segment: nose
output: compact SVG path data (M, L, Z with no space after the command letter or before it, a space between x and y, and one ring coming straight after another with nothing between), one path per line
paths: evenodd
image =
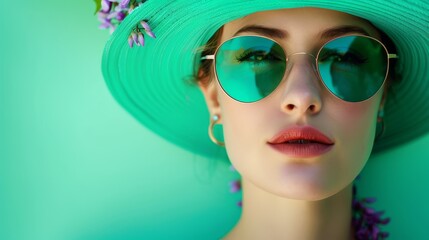
M289 114L294 114L303 115L307 114L314 115L318 113L322 108L321 84L318 78L317 70L315 64L315 60L313 55L302 53L289 55L287 62L287 67L285 77L285 84L283 87L281 106L282 111Z

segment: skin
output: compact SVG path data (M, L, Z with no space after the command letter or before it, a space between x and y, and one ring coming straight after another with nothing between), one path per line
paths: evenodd
M241 103L234 100L224 93L213 75L210 84L200 86L205 98L210 113L219 115L224 130L225 146L232 164L242 176L243 192L243 211L239 222L224 239L352 239L353 229L350 229L351 215L352 185L353 181L366 164L371 152L374 139L377 113L382 102L382 90L366 101L355 103L349 103L337 98L328 91L318 77L314 67L314 59L306 55L297 55L292 58L285 76L278 88L269 96L257 102L251 103ZM321 34L329 29L336 28L346 25L362 28L371 36L378 38L377 30L365 20L340 12L311 8L302 8L260 12L225 24L221 42L233 37L239 29L252 24L282 30L287 36L273 37L288 53L305 52L315 55L320 47L333 36L321 38ZM334 144L331 150L319 156L308 158L292 158L273 150L266 142L281 131L292 126L312 126L333 140ZM259 32L246 31L237 35L263 35ZM357 32L341 32L336 35L352 34Z

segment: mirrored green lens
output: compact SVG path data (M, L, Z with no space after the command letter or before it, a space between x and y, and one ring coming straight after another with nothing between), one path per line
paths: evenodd
M373 96L382 86L386 76L388 60L386 51L381 43L374 39L362 36L348 36L339 38L333 40L324 45L318 55L317 63L320 75L326 87L335 95L341 99L351 102L357 102L365 100Z
M269 39L263 37L253 36L240 36L227 41L220 46L216 54L215 65L217 77L222 88L231 98L241 102L255 102L267 96L275 90L283 78L286 66L285 54L281 46Z

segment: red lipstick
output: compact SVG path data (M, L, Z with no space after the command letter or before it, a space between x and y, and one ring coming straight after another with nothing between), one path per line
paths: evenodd
M280 132L268 141L269 146L278 151L290 157L303 158L307 158L319 156L327 152L331 149L334 144L332 140L315 128L310 126L303 126L301 127L292 127L284 130Z

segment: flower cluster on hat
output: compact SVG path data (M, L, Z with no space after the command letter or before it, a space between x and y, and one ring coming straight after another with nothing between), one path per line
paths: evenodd
M134 43L135 44L138 46L144 46L144 38L143 31L148 35L153 38L156 38L156 36L152 31L146 20L142 20L141 22L134 27L129 37L128 38L128 43L130 47L133 47Z
M112 34L117 27L134 9L134 8L139 6L148 0L93 0L96 4L96 13L100 22L100 28L105 29L109 29ZM132 30L128 38L128 43L130 47L137 46L144 46L144 33L153 38L156 38L156 36L151 29L149 25L147 20L141 20Z

